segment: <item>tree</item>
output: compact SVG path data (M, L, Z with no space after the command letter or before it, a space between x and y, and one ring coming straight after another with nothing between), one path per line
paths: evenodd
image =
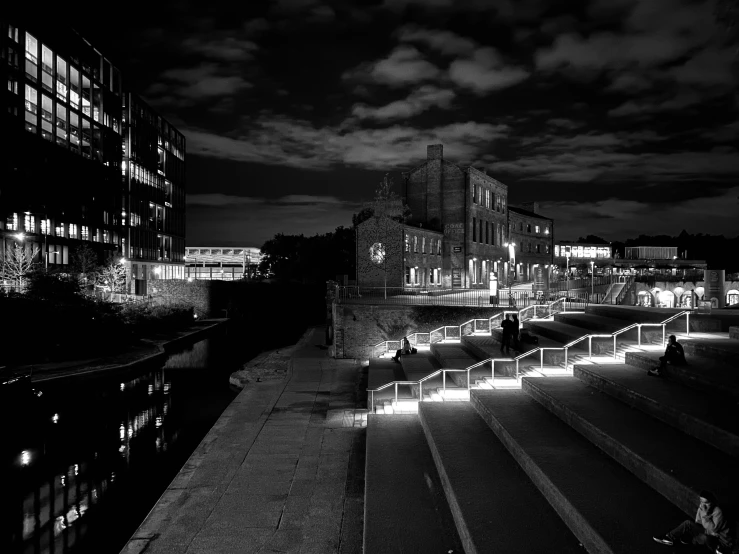
M99 258L97 253L89 245L85 244L76 249L72 257L72 266L79 276L80 283L85 286L90 280L94 280L94 274L99 270Z
M109 289L111 293L121 292L124 289L126 280L126 270L125 265L121 263L120 258L113 256L109 256L104 264L97 269L95 276L95 284L105 289Z
M387 295L388 273L399 266L398 260L402 260L403 252L403 244L401 226L410 213L408 208L398 196L392 190L392 179L387 173L375 193L374 200L359 213L366 214L369 208L372 214L357 231L362 237L357 239L358 249L358 281L360 272L366 275L380 273L382 278L385 299Z
M15 243L13 247L7 246L3 258L0 262L0 275L3 280L8 280L12 281L20 292L24 292L25 281L30 273L36 269L36 264L33 259L40 253L38 248L27 249L23 246Z

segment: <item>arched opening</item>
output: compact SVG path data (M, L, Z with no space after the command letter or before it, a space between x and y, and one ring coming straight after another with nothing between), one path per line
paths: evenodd
M652 307L653 303L652 302L652 296L650 292L646 291L640 291L637 296L637 305L645 307Z
M728 291L726 299L727 306L733 306L739 309L739 290L733 289Z
M658 299L659 303L659 307L666 308L671 308L675 307L675 295L670 291L666 290L659 293Z

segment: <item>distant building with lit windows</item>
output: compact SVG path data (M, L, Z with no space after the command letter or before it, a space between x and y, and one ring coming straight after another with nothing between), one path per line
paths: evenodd
M519 207L510 205L508 217L510 242L514 243L515 261L515 279L519 281L530 281L534 279L534 268L538 266L544 266L548 275L553 261L553 251L554 221L540 214L538 203L530 203Z
M42 17L10 18L0 14L0 79L4 82L0 120L5 144L0 164L0 248L22 243L28 250L39 248L37 261L54 267L71 265L75 250L85 244L96 250L101 261L114 254L127 259L130 292L145 293L147 278L184 278L185 198L185 141L181 134L132 94L125 92L120 71L99 51L74 30Z
M185 265L185 275L187 279L200 280L229 280L252 279L259 276L258 266L262 260L261 250L256 247L207 247L186 247Z

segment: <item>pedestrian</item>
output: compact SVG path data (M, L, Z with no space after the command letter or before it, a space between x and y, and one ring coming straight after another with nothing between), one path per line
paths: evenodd
M704 490L700 492L700 503L696 514L695 521L686 520L665 535L652 537L654 541L667 546L671 546L678 542L687 545L702 545L712 552L720 554L730 552L733 544L729 525L712 492Z
M411 346L407 336L403 338L402 347L396 351L396 355L394 357L390 358L397 363L400 363L400 359L402 355L406 355L411 353Z
M687 365L687 363L682 345L678 342L675 335L670 335L667 347L666 346L665 354L659 358L660 362L660 367L653 370L648 370L648 375L660 377L665 370L668 363L675 365Z
M514 350L519 351L520 349L519 343L520 331L520 322L516 313L512 317L512 339Z
M506 314L504 319L501 324L502 332L501 346L500 351L503 352L505 347L506 353L510 353L510 344L513 331L513 322L509 319L509 315Z

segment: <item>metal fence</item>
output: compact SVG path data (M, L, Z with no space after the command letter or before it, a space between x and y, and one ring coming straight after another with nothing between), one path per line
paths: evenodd
M508 290L498 290L497 296L491 297L488 289L406 289L402 287L372 287L338 286L335 296L337 303L358 304L432 305L449 306L518 308L549 303L563 298L567 294L558 292L546 295L535 295L532 291ZM569 302L575 305L587 305L590 301L590 296L587 292L569 293Z

